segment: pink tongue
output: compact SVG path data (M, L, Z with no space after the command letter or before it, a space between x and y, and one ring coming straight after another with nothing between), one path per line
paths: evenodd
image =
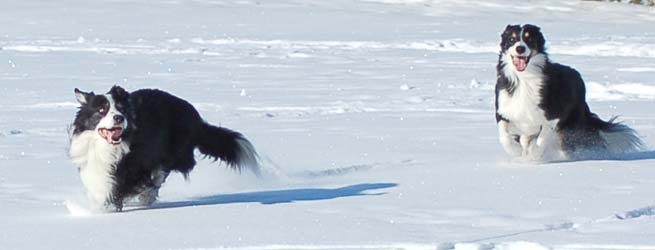
M120 140L120 137L122 133L122 130L120 129L115 129L111 130L107 129L101 129L100 131L101 135L108 143L112 144Z
M518 71L522 72L523 71L527 68L528 62L527 64L527 59L524 57L512 57L513 63Z
M114 130L108 132L111 134L111 137L113 141L117 141L121 139L120 138L122 130L118 129L114 129Z

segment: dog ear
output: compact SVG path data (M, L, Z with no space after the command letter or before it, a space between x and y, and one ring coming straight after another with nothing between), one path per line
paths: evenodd
M507 24L506 28L504 30L501 34L501 37L509 32L518 25Z
M523 29L530 29L537 32L540 32L540 27L536 25L532 24L525 24L523 27Z
M510 47L506 44L509 38L511 31L516 28L517 25L507 24L506 28L505 28L502 33L501 31L500 38L501 36L500 43L501 50L506 47Z
M505 27L504 32L506 32L514 25L508 24L507 23L506 29Z
M129 94L126 90L121 87L117 85L114 85L110 90L109 92L114 98L122 100L127 98L129 95Z
M540 27L536 25L531 24L527 24L523 26L523 29L530 30L537 44L537 49L541 52L545 51L545 37L544 37Z
M77 88L75 88L74 91L76 98L79 103L83 105L88 103L88 100L94 95L93 92L88 93L82 91Z

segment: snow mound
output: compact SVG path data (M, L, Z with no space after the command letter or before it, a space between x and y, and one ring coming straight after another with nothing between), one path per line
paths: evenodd
M79 203L75 201L68 200L64 202L64 203L70 214L72 216L80 217L93 215L94 211L88 207Z

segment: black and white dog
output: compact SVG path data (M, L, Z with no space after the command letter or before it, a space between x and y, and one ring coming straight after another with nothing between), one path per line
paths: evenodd
M590 111L585 99L585 85L579 73L573 68L549 61L545 48L545 39L538 26L526 24L522 26L518 25L508 25L501 36L501 49L497 66L497 82L495 90L496 100L496 119L498 126L500 141L505 151L512 156L541 161L604 158L619 154L639 151L644 145L634 130L622 124L614 122L614 118L604 121Z
M75 89L76 98L81 105L73 124L70 145L70 156L74 164L78 169L89 198L98 207L107 208L113 205L117 211L121 211L125 200L137 196L141 205L151 205L157 198L159 189L171 171L177 171L187 176L196 163L194 156L195 149L208 156L225 162L234 169L249 168L258 173L258 156L252 144L239 133L225 128L213 126L203 121L196 109L186 101L160 90L144 89L129 93L120 87L115 86L106 94L97 95L92 92L88 93Z

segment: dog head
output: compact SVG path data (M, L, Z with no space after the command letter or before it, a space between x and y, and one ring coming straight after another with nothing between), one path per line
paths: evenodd
M533 63L533 59L538 56L545 58L546 57L545 46L545 39L538 26L527 24L522 26L518 25L508 25L501 36L501 41L500 45L501 49L501 60L505 64L504 67L508 67L515 72L523 72L531 66L533 66L529 64ZM534 60L539 62L544 60Z
M92 92L84 92L76 88L74 91L77 99L81 106L75 118L73 125L74 129L72 134L76 135L86 131L95 131L95 134L99 136L110 144L116 145L122 141L122 136L128 124L126 117L127 113L128 99L129 94L122 88L118 86L114 86L107 94L101 95L97 95Z

